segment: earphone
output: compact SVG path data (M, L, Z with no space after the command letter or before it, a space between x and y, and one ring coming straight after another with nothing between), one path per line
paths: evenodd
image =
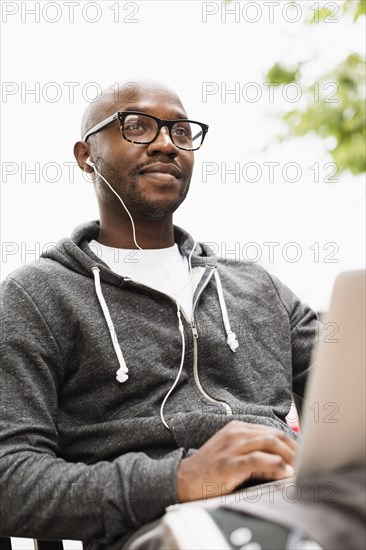
M88 157L86 161L86 164L93 168L94 170L95 166L94 162L92 162L90 157Z

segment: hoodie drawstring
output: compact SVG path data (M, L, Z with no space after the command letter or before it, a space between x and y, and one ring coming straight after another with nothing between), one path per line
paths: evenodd
M107 324L114 349L119 364L119 368L115 375L118 382L123 383L127 381L128 377L128 369L120 346L117 337L113 322L103 295L100 282L100 271L97 266L93 266L91 270L93 273L96 293L104 316ZM222 317L227 337L227 344L234 353L239 346L236 335L231 329L223 293L221 281L217 270L216 268L214 274L217 287L217 291ZM183 327L180 320L180 329L183 334Z
M117 337L116 333L108 308L101 290L100 277L99 273L100 271L98 267L95 266L91 268L93 273L96 293L102 310L109 330L112 342L118 361L119 365L119 369L116 373L116 378L118 382L122 383L127 381L128 377L128 369L125 362Z
M231 329L229 320L226 306L223 294L222 286L219 274L216 268L214 274L215 278L217 287L217 292L219 300L223 322L227 336L227 344L234 353L239 346L236 335Z

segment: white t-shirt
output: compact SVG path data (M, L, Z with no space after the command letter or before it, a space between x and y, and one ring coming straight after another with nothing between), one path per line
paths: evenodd
M192 302L193 294L202 276L204 267L196 267L192 269L192 278L190 277L188 259L180 253L177 243L167 248L146 250L114 248L102 244L92 239L89 245L93 252L116 273L129 278L173 297L180 305L189 319L192 315Z

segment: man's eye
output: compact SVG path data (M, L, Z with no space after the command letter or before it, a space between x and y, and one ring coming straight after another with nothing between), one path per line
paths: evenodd
M173 129L173 133L174 135L183 136L189 136L190 134L189 129L184 127L174 127Z
M131 123L125 124L125 130L130 131L139 131L144 129L143 125L141 123L137 122L135 123Z

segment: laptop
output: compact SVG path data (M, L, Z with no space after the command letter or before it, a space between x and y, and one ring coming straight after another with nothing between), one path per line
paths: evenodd
M345 466L365 464L365 435L366 431L365 418L365 341L366 330L365 321L366 302L365 297L365 270L341 273L336 280L333 291L330 308L322 328L319 332L319 343L314 352L314 368L309 379L306 390L302 423L303 441L296 465L297 480L316 472L330 472Z
M304 397L301 426L302 442L295 464L295 477L263 483L242 489L232 494L171 506L167 508L163 521L169 532L174 534L174 539L182 541L175 548L208 548L208 532L212 533L209 548L228 548L222 536L213 530L205 510L240 502L253 503L265 496L275 502L274 493L297 487L297 483L316 474L328 474L343 467L365 465L365 415L365 355L366 271L360 270L341 273L337 278L334 285L329 311L319 331L318 342L314 349L312 361L313 365ZM195 531L194 546L190 545L191 539L187 537L186 525L192 525L192 511L201 528ZM292 493L286 493L290 499ZM201 535L202 541L198 540Z

